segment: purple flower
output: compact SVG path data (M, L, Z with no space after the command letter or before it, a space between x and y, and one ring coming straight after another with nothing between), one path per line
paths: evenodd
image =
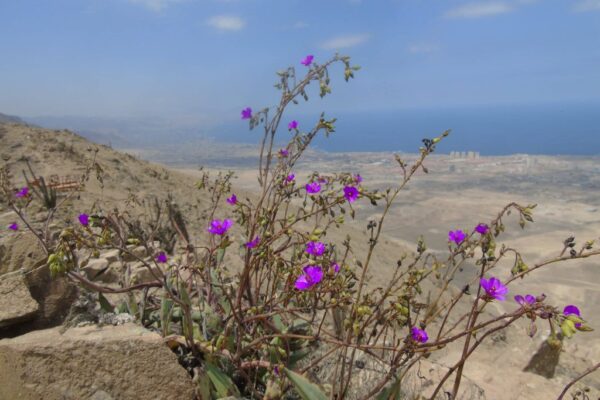
M496 278L492 277L488 280L481 278L480 283L481 287L485 290L486 294L489 298L496 299L501 301L505 301L505 296L508 291L507 287L503 285L501 281Z
M234 194L233 194L228 198L226 199L227 203L231 204L232 205L236 205L237 203L237 196Z
M344 191L344 196L350 203L355 201L358 197L359 193L358 189L352 186L346 186L343 191Z
M581 317L580 310L574 305L568 305L564 308L563 313L565 315L575 315L579 317Z
M161 251L156 255L155 260L159 263L166 263L167 261L167 255L164 253L166 252Z
M29 192L29 191L28 187L24 187L14 195L16 196L14 197L20 198L27 197Z
M8 227L9 230L16 231L19 229L19 225L15 222L11 223Z
M252 110L249 106L241 111L241 119L251 119L252 117Z
M514 298L516 302L522 306L535 304L536 300L535 296L529 294L524 297L521 295L516 295Z
M246 243L245 244L246 247L250 249L255 248L260 242L260 237L258 236L256 236L255 239Z
M562 314L566 316L571 315L576 315L576 316L581 318L580 310L574 305L567 305L564 309ZM575 323L575 327L577 328L581 327L582 323Z
M487 224L480 223L475 227L475 231L481 234L481 235L485 235L489 230L489 228Z
M411 330L411 336L414 341L421 343L426 343L428 340L428 336L425 330L420 329L416 327L412 327Z
M456 244L460 244L466 238L466 234L461 230L457 230L453 231L449 231L448 236L448 240L452 242L452 241L456 243Z
M229 219L224 219L223 221L216 219L211 222L211 226L208 228L208 232L215 235L221 235L225 234L228 230L233 224L233 223L234 222Z
M289 155L289 151L286 149L280 149L279 154L282 158L288 157Z
M302 65L309 66L312 64L314 57L313 55L308 55L300 62Z
M306 191L310 194L314 194L318 193L321 189L321 187L319 183L315 182L311 182L311 183L306 184L305 189L306 187Z
M285 178L285 183L290 183L294 181L295 179L295 174L291 173Z
M363 179L360 174L356 174L354 177L355 182L358 184L360 184L363 180Z
M340 268L339 264L336 263L332 263L331 266L332 270L333 269L336 274L339 273Z
M81 225L87 227L89 224L89 217L87 214L83 213L79 215L78 219Z
M326 245L324 243L320 242L311 241L306 244L306 249L305 251L309 254L316 256L320 256L324 253L326 249Z
M296 120L292 120L288 125L288 130L293 130L298 129L298 125L299 125L297 121Z
M308 289L317 284L322 280L323 276L322 270L320 266L313 265L309 265L304 267L304 274L300 275L297 279L295 283L295 288L302 291Z

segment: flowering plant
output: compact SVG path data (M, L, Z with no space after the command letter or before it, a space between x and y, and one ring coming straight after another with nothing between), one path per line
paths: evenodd
M346 82L359 70L345 57L337 55L321 64L311 54L302 60L302 77L293 66L279 74L280 103L275 107L253 112L251 106L242 109L240 119L248 121L251 129L263 127L258 168L258 189L255 198L242 200L231 192L232 173L218 175L213 181L205 174L197 187L208 192L211 205L205 210L206 226L199 246L188 232L185 216L167 202L167 221L159 210L148 225L111 210L91 216L81 212L78 226L65 228L57 236L35 228L23 212L31 201L27 188L14 189L7 170L0 170L0 187L5 201L25 226L35 234L48 257L48 266L54 275L64 275L96 293L102 306L114 310L105 294L127 294L126 308L141 324L161 332L197 382L200 399L242 396L259 399L279 399L292 390L304 399L399 399L401 382L419 362L444 346L459 345L462 355L435 386L431 399L446 392L454 399L458 395L465 363L486 338L519 320L530 319L530 334L534 336L539 319L547 322L551 331L549 342L559 347L563 339L590 328L575 305L566 306L562 312L543 296L517 295L510 311L485 318L483 312L490 302L504 301L513 283L544 266L600 254L588 241L577 251L574 237L566 240L559 255L528 267L518 251L498 244L505 229L504 220L511 211L517 214L522 227L532 220L533 205L508 204L493 220L475 225L471 230L454 229L448 233L448 254L442 259L428 251L423 239L411 255L397 254L397 264L384 266L392 272L383 286L376 287L370 282L388 213L417 171L425 170L426 159L450 132L423 141L417 160L410 164L395 156L401 172L397 186L379 190L371 188L361 175L347 172L325 177L316 173L302 180L292 171L317 134L334 134L336 118L328 119L322 114L311 129L292 120L285 130L293 136L285 147L276 151L276 139L285 110L300 99L308 100L308 85L317 82L321 98L331 93L329 72L332 65L343 64ZM86 261L76 251L86 248L91 258L103 251L114 250L135 260L149 272L149 279L137 283L125 272L119 288L99 284L85 275ZM342 226L348 218L356 218L353 204L364 201L380 207L381 215L365 224L368 240L365 251L359 253L350 237L340 243L328 239L327 233ZM367 357L385 367L380 376L359 386L355 379L358 359ZM477 267L464 290L452 292L452 281L468 261ZM304 374L332 364L330 378L312 383ZM516 257L510 276L498 272L497 265L512 256ZM134 252L132 246L141 246L152 257L144 258ZM50 220L62 202L49 210ZM469 285L476 285L477 292L470 296ZM16 221L7 229L18 230ZM235 258L239 268L230 267ZM88 180L89 168L81 181Z

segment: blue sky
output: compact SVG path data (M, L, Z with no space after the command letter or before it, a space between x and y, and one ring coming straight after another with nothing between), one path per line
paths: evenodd
M391 0L0 0L0 112L25 116L66 116L132 117L156 116L194 124L211 124L218 120L238 118L240 109L249 104L256 108L276 102L274 71L291 64L303 69L299 62L306 54L314 54L318 62L338 52L351 56L362 68L353 84L336 81L332 98L310 104L306 110L357 111L455 107L460 106L600 101L600 0L495 0L489 1Z

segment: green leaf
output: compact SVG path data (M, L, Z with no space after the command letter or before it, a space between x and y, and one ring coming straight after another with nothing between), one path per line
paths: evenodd
M328 400L328 396L321 391L318 387L303 376L284 367L284 371L287 377L294 386L296 390L303 400Z
M173 305L173 301L165 296L162 297L161 304L161 327L163 332L163 336L167 336L169 333L169 327L171 320L171 314Z
M106 312L114 312L114 308L103 294L99 292L99 301L101 309Z
M385 388L378 394L375 400L401 400L401 389L400 391L401 384L401 380L396 380L393 384Z
M207 374L214 386L219 397L235 396L239 396L240 394L237 388L233 382L230 377L213 364L207 362L205 365Z
M211 383L210 379L205 371L201 370L200 369L197 379L196 378L197 389L200 399L211 399Z
M312 349L305 347L305 348L295 351L291 353L287 362L290 367L295 367L296 364L301 360L312 353Z

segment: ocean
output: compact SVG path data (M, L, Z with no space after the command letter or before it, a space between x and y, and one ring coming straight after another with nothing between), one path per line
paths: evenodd
M337 117L336 132L328 138L320 137L313 142L316 148L332 152L377 151L392 151L415 152L421 144L421 139L434 137L451 128L451 135L438 146L438 152L445 153L452 151L478 151L483 155L503 155L519 153L558 155L600 155L600 104L569 104L483 106L408 110L343 113L326 113L327 118ZM240 121L215 127L209 135L220 141L258 142L260 133L246 131L247 125ZM312 126L319 116L315 115L299 117L300 127ZM282 126L280 138L286 138L289 134L286 126Z

